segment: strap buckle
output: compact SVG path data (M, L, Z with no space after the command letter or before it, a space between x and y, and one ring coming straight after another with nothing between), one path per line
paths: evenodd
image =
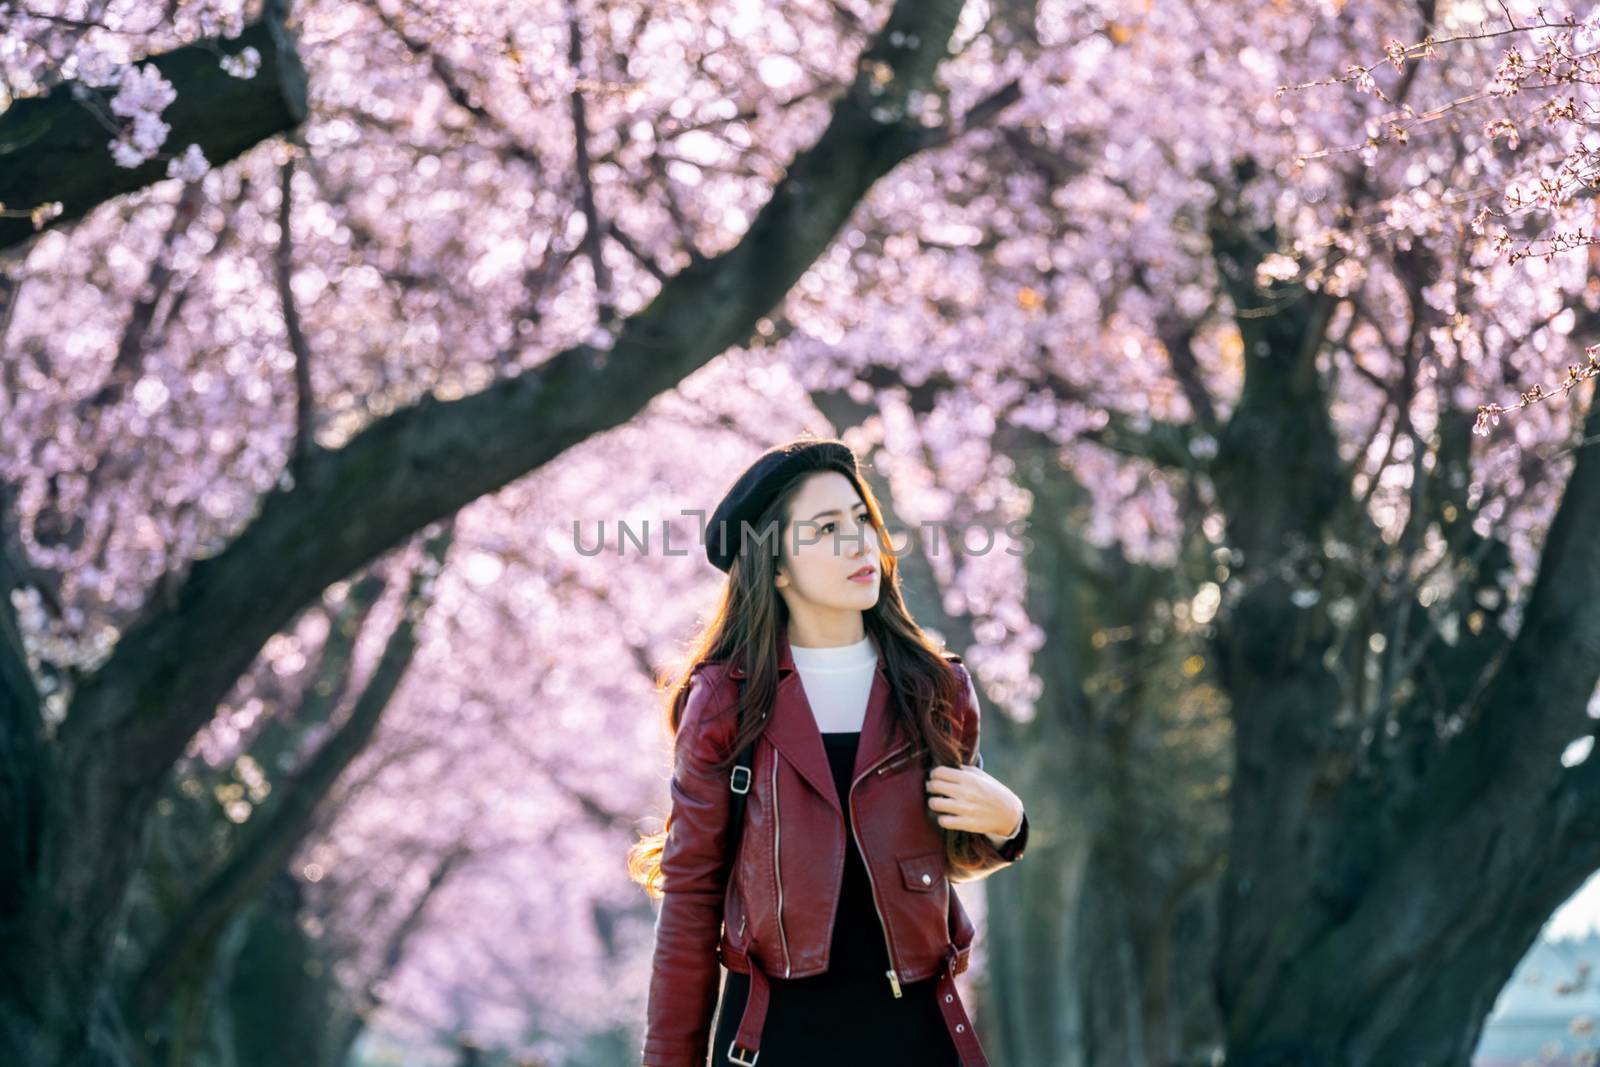
M731 777L731 790L736 793L744 794L749 792L751 781L751 769L743 766L736 766L733 770ZM743 772L743 778L740 777L740 772Z
M749 1059L740 1058L739 1054L735 1051L737 1047L737 1039L733 1039L729 1046L727 1056L730 1063L741 1065L741 1067L753 1067L759 1055L759 1050L751 1050Z

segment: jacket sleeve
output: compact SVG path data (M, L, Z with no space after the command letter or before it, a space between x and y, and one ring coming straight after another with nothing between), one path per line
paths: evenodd
M675 741L670 806L661 860L662 896L655 926L655 939L647 999L646 1032L642 1054L644 1067L705 1067L720 981L720 965L717 953L723 912L725 844L730 804L729 774L712 769L711 764L730 749L735 725L731 697L718 698L718 680L701 671L692 677Z
M998 848L985 833L967 834L978 847L982 860L976 868L967 868L951 877L952 882L959 882L979 880L1020 859L1027 845L1029 825L1026 811L1015 835ZM952 664L965 684L966 694L961 726L962 730L961 748L963 764L982 768L982 757L979 747L981 728L981 710L976 688L965 665L959 662Z

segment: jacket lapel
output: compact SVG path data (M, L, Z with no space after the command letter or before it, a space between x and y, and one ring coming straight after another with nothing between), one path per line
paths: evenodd
M787 626L779 630L777 645L778 678L774 709L764 734L798 773L842 815L842 808L821 734L790 651ZM890 692L885 659L880 649L858 745L852 779L889 753L891 739Z

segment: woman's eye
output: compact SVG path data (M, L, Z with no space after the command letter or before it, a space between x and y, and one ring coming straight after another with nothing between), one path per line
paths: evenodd
M822 526L821 530L824 532L831 530L835 525L834 523L830 521Z

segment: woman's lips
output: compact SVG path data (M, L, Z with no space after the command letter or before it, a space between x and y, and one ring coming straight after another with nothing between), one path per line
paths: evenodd
M876 580L877 573L875 569L872 569L850 576L849 580L860 583L867 583Z

